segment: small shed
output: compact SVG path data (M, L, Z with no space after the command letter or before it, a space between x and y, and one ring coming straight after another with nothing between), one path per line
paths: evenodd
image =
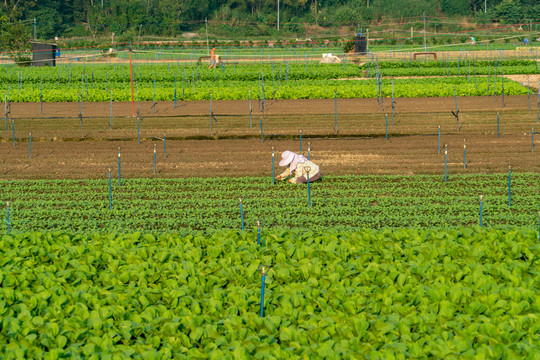
M363 55L367 53L367 45L366 36L361 33L358 33L355 37L354 52L358 54L358 53Z
M56 44L41 43L33 42L33 49L32 66L56 66L56 56L57 48Z

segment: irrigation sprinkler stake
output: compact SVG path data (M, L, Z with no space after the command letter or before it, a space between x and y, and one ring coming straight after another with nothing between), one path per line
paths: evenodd
M311 167L309 166L305 166L304 168L306 172L308 188L308 206L311 207L311 200L310 187L309 172L311 171Z
M302 134L303 130L301 129L299 129L299 133L300 149L300 154L302 154Z
M438 125L438 153L440 156L440 147L441 149L440 145L441 141L440 142L441 138L441 132L440 128L441 129L440 125Z
M511 176L512 170L510 165L509 164L508 183L508 205L511 206Z
M240 196L239 199L240 210L241 218L241 230L244 230L244 221L243 206L242 199Z
M531 133L531 152L534 152L534 128L532 128Z
M446 184L447 180L447 144L444 145L445 151L445 170L444 181Z
M31 159L31 147L32 139L32 135L33 134L29 133L29 159Z
M262 244L260 243L261 235L261 229L260 222L261 221L257 220L257 243L258 245Z
M388 140L388 114L386 114L386 140Z
M112 210L112 181L111 172L111 168L108 168L108 172L109 188L109 209Z
M334 130L336 134L338 133L337 122L337 89L335 89L335 123Z
M254 127L253 126L252 121L252 110L251 93L251 88L248 89L249 95L249 112L250 124L250 128Z
M5 220L7 224L7 233L10 233L10 204L8 200L6 203L6 207L7 215L6 220Z
M261 141L263 144L264 140L263 127L263 116L260 116L260 123L261 137Z
M260 317L264 317L264 301L265 283L265 279L268 272L268 270L270 266L268 265L261 265L263 264L259 265L258 269L261 275L261 292L260 313Z
M308 160L310 160L310 155L311 149L310 142L308 142Z
M166 157L166 133L164 133L163 142L164 140L164 160Z
M275 155L274 146L272 146L272 184L275 185Z
M464 138L464 146L463 144L464 150L464 161L463 159L464 169L468 168L467 167L466 154L466 142Z
M121 185L121 148L122 147L118 146L118 181L120 187Z
M500 119L499 112L497 112L497 138L500 138Z
M153 157L153 174L157 173L156 172L156 145L154 142Z
M482 228L483 224L483 195L480 195L479 197L480 201L479 218L479 224Z

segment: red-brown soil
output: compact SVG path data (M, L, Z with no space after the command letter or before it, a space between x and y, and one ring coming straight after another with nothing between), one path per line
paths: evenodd
M150 103L140 103L141 120L140 124L141 144L137 145L137 118L132 117L132 105L128 103L113 103L112 131L109 127L109 103L84 103L82 137L78 103L45 103L41 117L40 104L12 103L11 114L15 123L16 145L13 145L11 121L6 131L0 120L0 179L51 178L92 178L105 177L109 166L116 173L118 164L117 147L122 146L122 177L254 176L271 174L271 146L276 150L276 168L281 152L285 150L299 151L299 129L303 130L302 150L306 155L309 141L313 161L319 164L324 174L444 174L444 149L437 153L437 125L441 126L441 146L448 144L448 173L498 173L507 171L510 163L515 171L536 172L540 171L540 133L536 135L536 152L531 151L531 130L540 131L536 118L537 96L505 96L505 108L501 106L501 98L474 97L458 98L461 128L458 132L456 119L451 113L455 108L454 98L396 98L395 124L392 126L391 103L386 98L382 110L376 99L338 99L337 136L335 130L334 100L267 100L263 123L265 142L260 140L260 116L258 103L253 101L252 129L249 123L249 103L245 101L213 101L213 112L218 121L213 123L210 135L210 105L208 101L179 102L176 109L173 103L157 103L155 115ZM157 175L153 174L153 143L157 145ZM467 143L467 169L463 167L463 140ZM385 113L389 115L389 141L385 139ZM32 131L32 158L29 159L28 135ZM163 133L167 136L167 158L163 156ZM500 138L497 138L497 112L500 113Z

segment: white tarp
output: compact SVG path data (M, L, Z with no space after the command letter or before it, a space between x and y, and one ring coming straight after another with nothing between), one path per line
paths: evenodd
M341 63L341 59L338 57L331 54L333 53L324 53L322 54L322 58L320 61L321 65L322 64Z

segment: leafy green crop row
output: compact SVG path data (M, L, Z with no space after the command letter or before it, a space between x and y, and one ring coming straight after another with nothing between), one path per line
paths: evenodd
M156 235L151 233L70 235L62 232L3 235L0 240L0 352L6 359L108 358L169 359L265 359L270 358L315 359L495 358L510 359L537 359L540 352L540 300L538 296L540 247L535 229L526 228L489 229L475 227L450 230L397 230L345 232L285 232L263 231L261 246L257 246L254 232L221 231L211 236ZM260 264L272 265L266 277L265 317L259 317L261 277L257 270Z
M258 82L242 81L199 81L176 84L176 100L209 100L211 91L213 100L247 100L250 96L254 102L259 97L282 99L327 99L336 96L340 98L377 98L377 86L374 80L297 80L299 81L265 82L263 91ZM487 94L489 83L489 94L502 94L502 81L500 77L496 80L484 78L471 79L456 77L457 78L394 79L394 97L447 97L454 96L454 87L458 96L481 96ZM82 92L84 101L110 101L111 93L114 101L131 101L131 89L128 83L111 83L88 83L83 86L75 84L49 84L43 91L43 102L76 102ZM26 85L22 90L14 89L8 90L8 86L4 83L0 88L0 92L8 93L12 102L39 102L41 93L40 84ZM175 97L175 82L156 83L155 101L173 101ZM134 92L135 101L152 101L154 97L153 82L148 83L136 83ZM504 95L520 95L527 94L527 89L515 81L504 80ZM388 79L382 79L382 90L385 97L391 97L392 85Z
M113 182L113 211L109 210L108 180L4 181L0 190L0 199L11 202L11 230L16 231L49 230L85 231L116 229L127 231L153 231L189 234L199 231L211 232L217 229L240 228L241 224L238 197L242 197L246 227L254 227L258 218L264 228L285 228L336 229L402 227L465 226L479 223L479 195L484 194L483 223L488 226L511 225L534 225L538 223L540 196L538 191L539 175L514 173L512 207L508 206L506 175L468 175L451 177L449 183L444 183L441 176L327 176L311 185L312 208L308 208L307 187L281 183L272 186L271 178L149 179L126 179L121 186ZM0 230L6 231L6 223L2 222ZM0 214L5 219L5 207Z
M447 75L473 77L476 75L486 75L535 74L539 74L538 61L515 60L497 61L478 61L474 60L446 61L442 59L438 61L403 61L397 62L365 63L361 68L369 77L375 77L378 70L383 77L388 76L449 76Z

